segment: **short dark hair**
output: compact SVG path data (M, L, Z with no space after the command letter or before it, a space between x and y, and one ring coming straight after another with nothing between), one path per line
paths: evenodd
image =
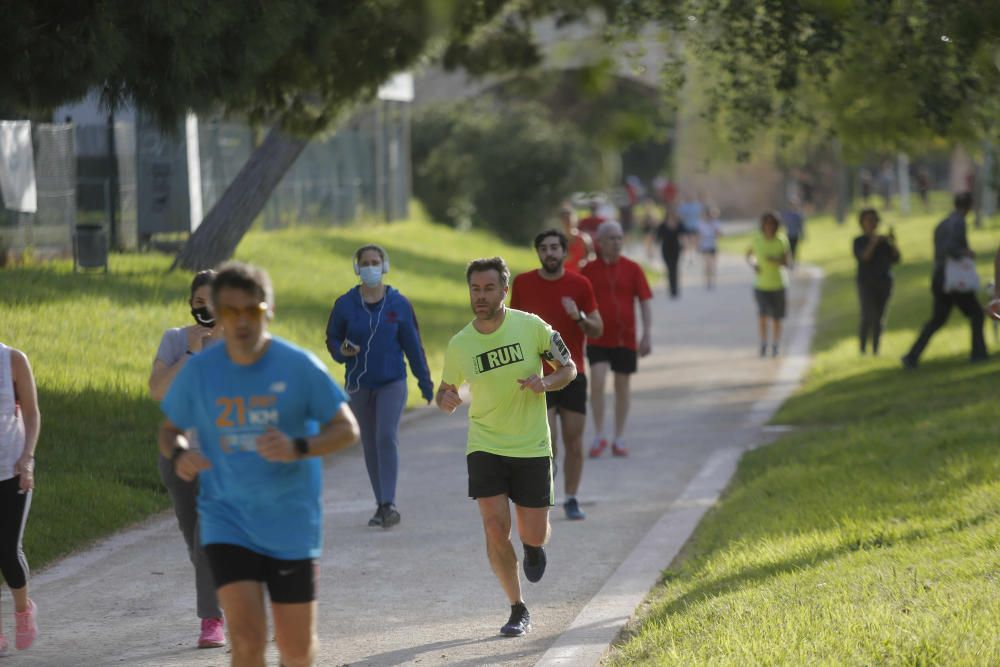
M481 258L470 261L466 271L467 283L471 283L471 274L475 272L483 272L493 270L497 271L502 287L507 287L510 280L510 271L502 257L497 256L490 258Z
M191 283L189 300L192 300L196 291L206 285L211 285L216 275L214 270L209 269L198 272L193 278Z
M779 213L773 210L768 210L763 212L760 218L760 222L761 228L766 223L768 219L773 219L776 225L776 229L780 229L781 225L781 218Z
M872 208L864 208L859 212L858 223L862 225L866 216L873 216L877 225L880 221L880 217L876 209Z
M369 244L362 246L355 252L354 259L354 263L360 263L362 254L366 251L372 250L377 252L379 255L383 264L386 262L386 251L380 246L376 244Z
M958 193L954 197L954 206L956 210L969 211L973 208L973 197L972 193L967 191Z
M252 294L273 309L274 301L272 284L269 276L264 269L250 264L234 261L229 261L220 266L212 282L212 296L213 302L217 301L218 293L224 288L230 288L242 290Z
M537 250L544 240L545 238L556 235L563 250L566 251L568 247L568 239L563 232L554 228L549 228L536 235L534 239L534 248Z

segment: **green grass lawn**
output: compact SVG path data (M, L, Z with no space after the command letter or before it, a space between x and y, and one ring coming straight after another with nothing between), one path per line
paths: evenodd
M37 487L24 546L32 566L37 568L74 549L170 506L156 471L155 431L161 416L157 404L148 397L146 382L163 330L192 323L186 299L191 276L183 272L165 273L172 258L159 255L112 255L110 274L73 274L70 262L37 264L0 271L0 341L24 350L32 361L38 385L43 426L38 451ZM471 319L463 269L470 258L503 254L515 273L535 267L538 259L530 248L513 248L482 232L459 232L419 220L388 225L328 229L304 228L249 234L238 249L237 258L267 267L275 286L277 306L272 332L315 351L337 379L343 380L343 367L333 362L325 349L325 328L333 300L357 282L350 264L355 248L373 240L385 246L392 260L387 281L409 297L418 316L432 374L438 382L447 339ZM416 405L421 401L415 382L411 382L410 403Z
M856 338L857 306L850 242L858 229L855 216L841 228L828 219L810 220L802 259L822 266L827 273L814 348L815 362L802 388L783 407L773 422L794 425L797 430L745 456L728 491L702 522L679 560L666 571L646 610L610 656L610 664L744 665L751 664L1000 665L1000 424L997 407L997 361L976 365L967 364L970 342L967 321L957 312L932 341L917 372L904 372L898 364L930 312L931 231L946 211L943 205L935 215L883 216L894 223L902 253L882 357L860 357ZM990 276L1000 230L992 226L969 233L972 246L978 251L982 277ZM728 239L729 249L744 249L746 239ZM987 344L1000 351L987 322Z

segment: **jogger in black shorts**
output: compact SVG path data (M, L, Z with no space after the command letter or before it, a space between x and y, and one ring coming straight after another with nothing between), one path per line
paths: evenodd
M475 319L452 338L446 351L442 381L436 396L436 405L450 415L462 402L457 389L467 381L473 393L467 448L469 495L477 500L484 528L488 556L494 572L511 603L511 615L500 631L504 636L522 636L531 629L530 616L522 595L517 558L511 539L512 524L510 502L514 502L519 536L524 548L523 568L528 581L539 582L546 568L545 544L550 533L548 510L553 501L551 470L551 444L543 392L561 390L576 376L576 368L560 335L536 315L504 307L510 275L501 257L471 261L466 274ZM543 359L556 369L551 375L541 377Z

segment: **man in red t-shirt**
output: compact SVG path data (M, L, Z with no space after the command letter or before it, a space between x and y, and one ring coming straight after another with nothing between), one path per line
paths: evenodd
M580 232L588 234L591 238L595 237L598 228L606 219L598 214L601 202L597 199L593 199L587 204L591 214L579 221L578 228Z
M624 239L622 228L617 222L609 221L600 224L597 234L598 257L586 265L582 272L590 281L593 286L604 327L603 335L588 340L587 353L591 376L591 405L596 434L590 453L591 458L599 457L607 447L604 426L604 385L609 368L614 374L615 410L615 427L611 453L616 456L628 456L628 451L622 440L630 399L629 393L630 375L637 371L637 356L647 356L651 350L651 333L652 319L650 302L652 294L641 267L635 262L621 255ZM635 299L639 301L642 323L642 336L636 345Z
M577 377L562 390L546 393L549 421L555 458L558 428L561 421L565 449L564 464L565 499L564 508L568 520L580 520L585 518L576 498L583 469L583 434L585 426L587 391L587 381L583 371L584 344L586 336L600 336L603 328L594 293L589 281L579 274L565 270L568 241L566 235L555 229L548 229L537 235L534 243L541 265L540 269L519 275L512 281L511 308L536 314L560 333L578 370Z
M559 218L563 227L563 231L567 239L567 247L564 267L565 271L579 272L582 268L593 256L593 243L590 235L578 229L575 211L569 204L564 204L559 210Z

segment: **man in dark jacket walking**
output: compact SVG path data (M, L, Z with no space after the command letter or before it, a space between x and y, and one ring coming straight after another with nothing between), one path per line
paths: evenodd
M924 326L919 336L908 353L901 360L904 367L910 369L916 368L921 354L935 332L945 324L953 306L957 306L969 320L972 332L972 348L970 360L974 362L988 359L983 332L984 314L974 291L962 292L946 292L944 287L945 277L945 266L948 259L974 258L974 253L968 246L965 217L973 206L972 193L964 192L956 195L954 199L954 211L937 225L934 232L934 266L931 289L933 297L932 317Z

